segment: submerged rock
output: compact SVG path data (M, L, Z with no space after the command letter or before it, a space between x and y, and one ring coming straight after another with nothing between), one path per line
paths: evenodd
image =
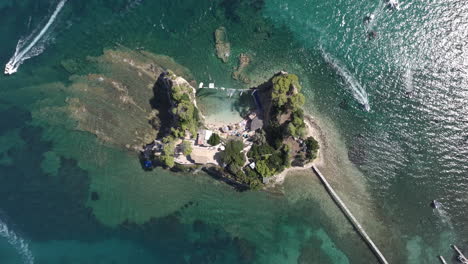
M101 57L87 57L87 63L92 65L94 72L86 75L75 75L70 78L71 84L66 89L67 93L66 104L63 110L75 121L77 130L89 132L108 143L129 149L136 150L154 140L158 131L154 129L159 127L159 121L156 114L149 101L153 94L153 87L158 76L170 67L174 72L187 78L191 78L189 71L175 63L170 57L143 52L132 51L121 48L117 50L106 50Z
M247 84L250 83L250 80L245 73L245 69L250 63L251 59L247 54L243 53L242 52L239 56L239 64L236 70L237 71L234 71L232 75L233 79L242 81L243 82Z
M215 45L217 53L217 57L219 58L225 63L227 62L230 56L231 52L231 47L229 42L228 42L226 30L224 27L218 27L220 28L216 29L214 34L215 36Z

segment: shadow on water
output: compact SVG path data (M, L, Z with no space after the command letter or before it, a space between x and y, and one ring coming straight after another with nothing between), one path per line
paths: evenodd
M237 112L242 116L246 116L249 112L251 109L255 109L255 104L251 92L246 92L241 95L236 99L232 105L232 110Z

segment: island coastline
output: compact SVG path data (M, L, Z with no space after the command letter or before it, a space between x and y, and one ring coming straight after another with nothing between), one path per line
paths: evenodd
M297 76L286 72L278 72L266 82L256 87L251 88L251 100L255 103L255 107L247 112L239 123L224 124L220 122L208 123L197 106L196 89L181 77L168 70L159 76L154 89L155 95L152 100L156 112L152 125L158 132L158 136L154 141L143 147L140 158L144 169L148 170L161 165L169 169L184 170L181 166L198 169L202 168L218 174L219 178L228 178L236 182L245 189L257 189L267 186L271 179L281 178L293 169L309 168L318 156L319 143L314 139L310 117L306 117L302 108L305 101ZM168 103L163 103L160 98L164 98L167 94ZM215 89L214 84L210 84L208 89ZM201 82L198 89L205 88ZM157 120L163 116L166 120Z

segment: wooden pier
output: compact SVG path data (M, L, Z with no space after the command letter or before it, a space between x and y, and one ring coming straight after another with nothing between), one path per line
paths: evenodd
M217 90L226 91L229 97L231 97L236 93L240 93L241 95L245 92L251 92L255 90L255 89L252 88L248 89L238 89L232 88L218 87L213 83L209 83L208 86L204 86L206 85L202 82L200 83L199 84L198 89L212 89Z
M366 243L381 264L388 264L388 262L385 258L381 252L372 240L368 235L360 224L347 207L328 182L315 165L313 164L312 169L319 178L325 187L327 191L344 214Z

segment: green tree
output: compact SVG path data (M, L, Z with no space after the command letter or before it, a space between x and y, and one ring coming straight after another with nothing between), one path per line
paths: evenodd
M284 74L286 75L281 75L274 77L272 81L273 83L273 87L272 98L276 103L278 107L282 107L284 105L288 102L288 94L292 93L294 91L291 89L296 88L298 93L299 92L301 88L299 84L299 81L297 76L293 74ZM300 98L296 99L300 100Z
M287 131L288 135L292 135L291 136L295 137L297 136L297 132L296 128L293 123L289 123L287 126Z
M302 93L298 93L289 97L289 106L291 109L295 109L299 108L303 106L305 102L305 98L303 94Z
M171 87L171 95L173 100L177 101L177 102L181 100L183 95L184 95L182 86L177 85L175 85Z
M276 171L280 171L284 170L286 161L285 160L284 161L285 157L281 151L277 151L267 159L267 164L270 169L271 170ZM287 159L287 154L286 157Z
M161 160L167 167L171 168L174 167L175 163L174 158L173 156L163 155L161 156Z
M245 162L245 156L243 152L243 150L244 146L242 141L238 140L231 140L226 143L225 149L221 154L221 159L225 164L229 165L233 164L239 167L243 166Z
M267 158L275 152L275 149L268 144L264 143L266 144L258 145L253 145L249 152L248 153L248 157L251 158L256 161L257 160L259 160Z
M307 147L306 153L306 157L310 160L314 159L318 156L317 155L319 149L319 145L317 141L312 137L308 137L305 141L306 149Z
M217 133L213 133L210 137L207 142L212 146L215 146L221 143L221 139L219 135Z
M188 141L183 141L182 144L182 151L185 156L187 156L191 154L193 150L192 143Z
M160 158L163 163L167 166L171 168L172 167L175 165L174 159L175 149L175 143L173 138L171 137L167 137L163 139L164 144L162 154Z
M258 173L263 177L269 177L275 174L275 170L270 168L265 160L261 160L256 162L256 166L255 168Z
M259 145L264 144L266 143L267 139L266 140L266 135L265 130L261 129L261 130L257 132L253 135L252 139L254 143Z

